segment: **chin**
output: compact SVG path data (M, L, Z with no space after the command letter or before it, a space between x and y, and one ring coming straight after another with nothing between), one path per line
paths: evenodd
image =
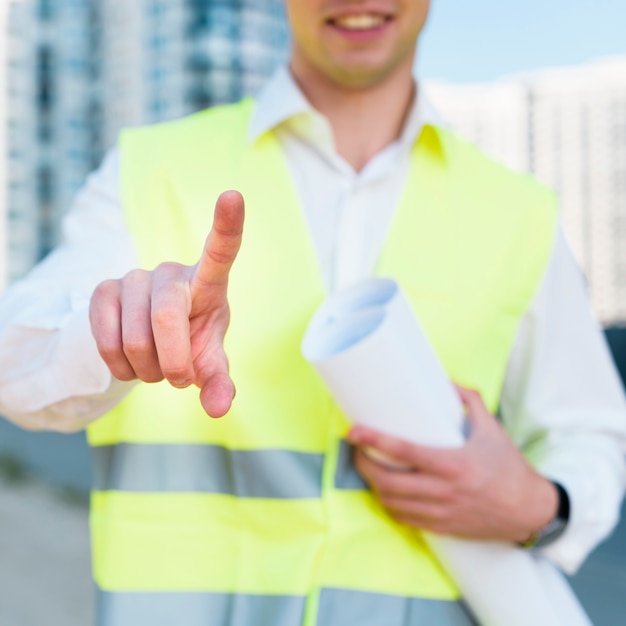
M365 89L372 88L385 83L392 77L396 75L396 72L381 68L361 67L359 68L351 68L339 69L330 76L333 81L339 85L347 88L356 89Z

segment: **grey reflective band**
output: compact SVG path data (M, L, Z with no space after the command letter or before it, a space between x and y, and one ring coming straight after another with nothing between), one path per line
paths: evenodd
M301 596L234 594L221 593L109 592L98 591L96 626L299 626L303 623L307 599ZM478 626L461 602L405 597L351 590L324 588L320 593L315 626Z
M335 488L341 490L356 490L360 491L369 489L366 483L357 471L353 463L354 449L346 440L340 440L339 445L338 457L335 475Z
M111 490L148 493L171 492L194 492L227 494L247 498L301 499L320 498L324 455L284 450L231 450L220 446L196 444L135 444L123 443L118 445L92 448L94 459L94 489L98 491Z
M436 626L480 626L473 619L462 602L448 601L419 598L414 598L343 589L321 589L316 626Z
M115 593L99 591L97 599L96 626L275 626L295 626L302 624L306 601L305 597L211 593Z

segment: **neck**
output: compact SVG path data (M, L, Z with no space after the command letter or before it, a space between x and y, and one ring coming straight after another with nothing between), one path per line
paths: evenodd
M356 171L360 171L372 157L400 137L405 122L415 96L415 85L411 69L394 75L375 85L359 89L349 88L332 82L322 77L302 74L292 63L291 69L295 79L310 102L329 122L332 128L337 151Z

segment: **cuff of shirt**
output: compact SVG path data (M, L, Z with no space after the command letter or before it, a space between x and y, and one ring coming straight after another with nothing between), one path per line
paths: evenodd
M559 482L567 492L570 500L570 519L564 532L554 543L537 550L569 575L575 574L590 553L598 543L608 536L617 523L619 512L612 504L619 501L620 486L615 486L616 493L606 498L606 490L613 491L610 484L603 483L603 497L598 496L598 486L594 478L581 471L563 471L553 468L547 475L550 479Z
M87 307L67 315L61 328L47 329L20 326L13 331L25 345L37 346L42 361L26 373L2 384L2 409L11 420L27 428L71 432L80 429L107 411L123 398L134 385L114 379L98 352L91 330Z

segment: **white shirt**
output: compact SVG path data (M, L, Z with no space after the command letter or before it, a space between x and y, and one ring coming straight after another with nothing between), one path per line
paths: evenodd
M573 572L593 547L610 532L616 522L625 481L626 402L602 334L589 309L584 283L560 231L545 276L528 312L523 318L507 369L501 403L502 419L514 441L541 472L562 483L570 495L572 506L570 525L563 537L543 551L567 572ZM11 287L0 302L0 412L22 427L70 432L82 428L118 403L134 384L114 380L97 352L88 321L88 302L95 286L104 279L120 277L138 265L134 244L125 226L119 187L119 155L112 150L99 170L89 177L64 222L64 243L25 279ZM400 138L375 156L359 173L336 153L331 127L308 103L286 70L279 71L260 96L249 129L250 142L272 128L286 155L312 236L326 285L331 292L372 273L408 172L411 147L425 123L438 121L423 97L417 98Z

